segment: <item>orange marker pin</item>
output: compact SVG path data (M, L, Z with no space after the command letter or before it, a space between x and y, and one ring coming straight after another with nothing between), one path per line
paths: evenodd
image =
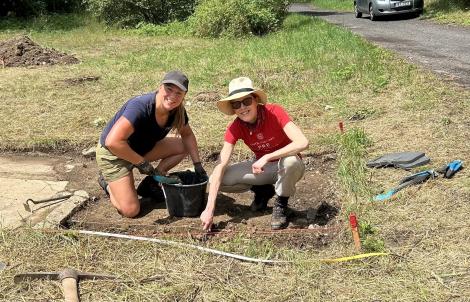
M357 223L357 218L355 213L353 212L351 212L349 216L349 220L352 232L354 243L357 250L360 250L361 248L360 236L359 235Z
M339 128L341 133L344 133L344 126L343 121L340 121L338 124Z

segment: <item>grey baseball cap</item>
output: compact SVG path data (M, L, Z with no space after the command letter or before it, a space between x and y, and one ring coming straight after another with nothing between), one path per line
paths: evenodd
M173 84L180 88L182 90L186 92L188 91L189 83L189 81L186 75L185 75L181 72L176 70L166 73L161 83L164 84Z

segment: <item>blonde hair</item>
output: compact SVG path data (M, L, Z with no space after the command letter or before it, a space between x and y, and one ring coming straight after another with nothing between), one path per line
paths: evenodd
M181 104L176 108L174 109L175 113L175 117L172 124L172 130L176 131L179 133L181 133L181 131L185 124L185 117L184 110L185 112L184 103L184 99Z

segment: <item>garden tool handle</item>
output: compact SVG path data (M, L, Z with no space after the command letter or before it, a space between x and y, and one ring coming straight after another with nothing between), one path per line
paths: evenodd
M78 272L72 269L67 269L62 272L61 273L59 277L62 285L65 299L65 302L79 302L78 285Z
M68 277L61 280L62 285L64 294L65 302L79 302L78 288L78 284L77 280L72 277Z

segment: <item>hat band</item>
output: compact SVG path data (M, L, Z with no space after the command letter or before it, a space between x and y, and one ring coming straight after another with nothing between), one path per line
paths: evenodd
M242 89L238 89L233 91L229 93L229 96L231 96L238 93L243 92L251 92L255 90L252 88L240 88Z

